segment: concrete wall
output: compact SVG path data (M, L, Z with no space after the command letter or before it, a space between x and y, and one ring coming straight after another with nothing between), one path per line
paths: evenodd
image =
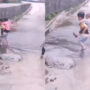
M0 0L0 3L9 3L20 2L22 0Z
M21 2L21 0L8 0L9 3L16 3Z
M4 0L0 0L0 4L2 1Z
M1 5L0 6L0 18L14 18L14 17L19 15L25 12L30 6L30 4L3 4Z
M22 0L24 1L35 2L45 2L45 0Z
M49 15L50 13L59 12L65 9L69 9L68 8L76 6L86 0L45 0L46 6L46 15Z

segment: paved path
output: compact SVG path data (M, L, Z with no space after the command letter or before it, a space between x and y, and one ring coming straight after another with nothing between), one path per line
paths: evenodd
M45 89L44 86L45 85L44 82L44 61L42 60L40 60L40 46L42 42L43 44L44 38L44 27L45 29L44 24L44 4L38 3L32 3L32 9L27 15L23 16L23 17L17 24L17 31L15 32L10 33L8 37L9 42L10 46L12 46L21 49L25 49L26 51L29 50L29 51L31 50L33 51L38 50L38 53L27 53L23 54L23 61L22 61L18 63L9 63L10 67L10 71L11 73L4 74L0 74L0 90L37 90L35 89L39 90L43 90ZM20 52L22 52L21 50Z

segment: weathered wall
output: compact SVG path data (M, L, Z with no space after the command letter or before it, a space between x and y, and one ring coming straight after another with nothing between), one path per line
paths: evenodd
M8 0L9 4L11 1L11 3L20 2L22 0Z
M18 4L18 5L11 5L12 4L5 6L7 4L0 6L0 18L13 18L13 17L17 16L23 13L24 12L30 7L30 4ZM10 6L11 5L11 6ZM5 6L5 7L4 6Z
M0 3L9 3L20 2L22 0L0 0Z
M25 1L36 2L45 2L45 0L23 0Z
M3 0L0 0L0 4L2 1Z
M65 9L67 9L73 6L77 6L78 4L83 2L84 1L86 0L45 0L46 4L46 15L49 15L50 13L59 12Z

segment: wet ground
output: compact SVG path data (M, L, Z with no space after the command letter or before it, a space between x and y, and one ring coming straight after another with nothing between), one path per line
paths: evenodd
M47 44L46 46L47 50L48 51L54 49L61 49L59 50L63 49L67 49L67 52L64 52L63 50L63 54L67 55L65 54L67 53L69 55L70 54L70 57L75 58L81 58L81 53L83 53L82 57L87 57L85 58L89 57L90 48L89 44L90 46L90 36L89 36L87 41L86 44L88 47L87 49L82 52L81 47L79 43L79 41L77 37L76 39L73 35L73 31L74 32L78 33L79 29L78 24L77 26L71 25L72 26L68 26L60 28L55 31L51 32L47 38L47 42L46 40ZM60 55L62 55L62 52L61 53ZM72 52L72 55L71 53L68 52Z
M72 31L78 30L78 28L73 26L69 26L67 27L59 28L59 30L52 32L48 37L47 42L48 44L46 46L47 50L47 54L49 52L54 52L52 51L57 52L53 54L55 55L54 57L56 57L58 52L59 52L59 58L64 57L65 57L66 61L67 64L68 60L67 58L68 58L73 60L75 64L75 66L70 69L66 70L68 69L63 69L52 67L46 67L46 72L47 70L48 74L46 74L46 83L47 81L46 87L47 89L45 90L90 90L90 86L88 85L90 82L90 76L89 78L90 72L89 68L90 66L90 54L89 56L90 50L90 46L89 48L90 42L90 36L88 39L86 43L88 45L88 49L87 49L83 51L81 51L81 46L79 44L77 39L73 37L72 33L74 32ZM53 55L51 56L53 57Z
M89 86L90 80L90 69L89 71L90 63L90 54L89 56L90 50L90 36L89 36L87 41L86 43L88 47L86 50L82 51L81 52L81 47L78 41L78 39L77 39L73 36L73 32L74 32L78 33L79 29L78 23L72 23L74 24L63 26L64 27L55 28L48 36L46 42L47 42L46 47L46 51L47 49L46 55L48 54L53 55L49 57L53 57L51 61L50 60L50 64L52 60L53 63L53 58L57 60L57 58L55 57L61 58L59 60L64 57L65 60L66 58L66 62L64 63L68 63L68 59L73 60L75 64L74 67L73 67L69 69L65 68L64 69L53 67L55 66L46 66L46 90L90 90L90 84ZM76 22L73 18L73 21ZM58 61L57 63L60 65ZM86 6L85 8L87 8Z
M6 65L7 63L9 67L6 71L6 68L5 71L0 71L0 90L34 90L39 89L37 90L42 90L46 89L43 87L45 86L44 81L44 61L42 60L40 60L40 56L41 50L40 45L43 43L44 39L44 31L45 27L44 23L45 7L44 3L32 3L32 10L27 14L22 17L17 23L16 31L14 32L9 33L8 38L9 48L13 50L18 54L17 52L19 52L20 56L21 54L23 59L21 62L14 62L8 61L8 64L6 60ZM39 13L40 12L42 13Z
M16 49L21 50L21 52L24 51L28 52L33 51L40 51L40 47L44 40L45 39L44 35L45 27L44 29L45 25L44 23L45 10L43 9L44 5L42 3L40 4L41 3L37 3L33 5L32 3L32 5L33 9L32 7L31 13L30 11L27 15L23 16L23 18L18 21L20 22L17 22L17 31L15 32L10 33L8 36L8 40L10 47L12 47ZM38 13L40 12L40 9L42 13Z

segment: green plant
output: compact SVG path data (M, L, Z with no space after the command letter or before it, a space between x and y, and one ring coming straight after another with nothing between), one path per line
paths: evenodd
M46 22L47 21L50 20L58 14L56 13L52 13L48 15L45 17Z

